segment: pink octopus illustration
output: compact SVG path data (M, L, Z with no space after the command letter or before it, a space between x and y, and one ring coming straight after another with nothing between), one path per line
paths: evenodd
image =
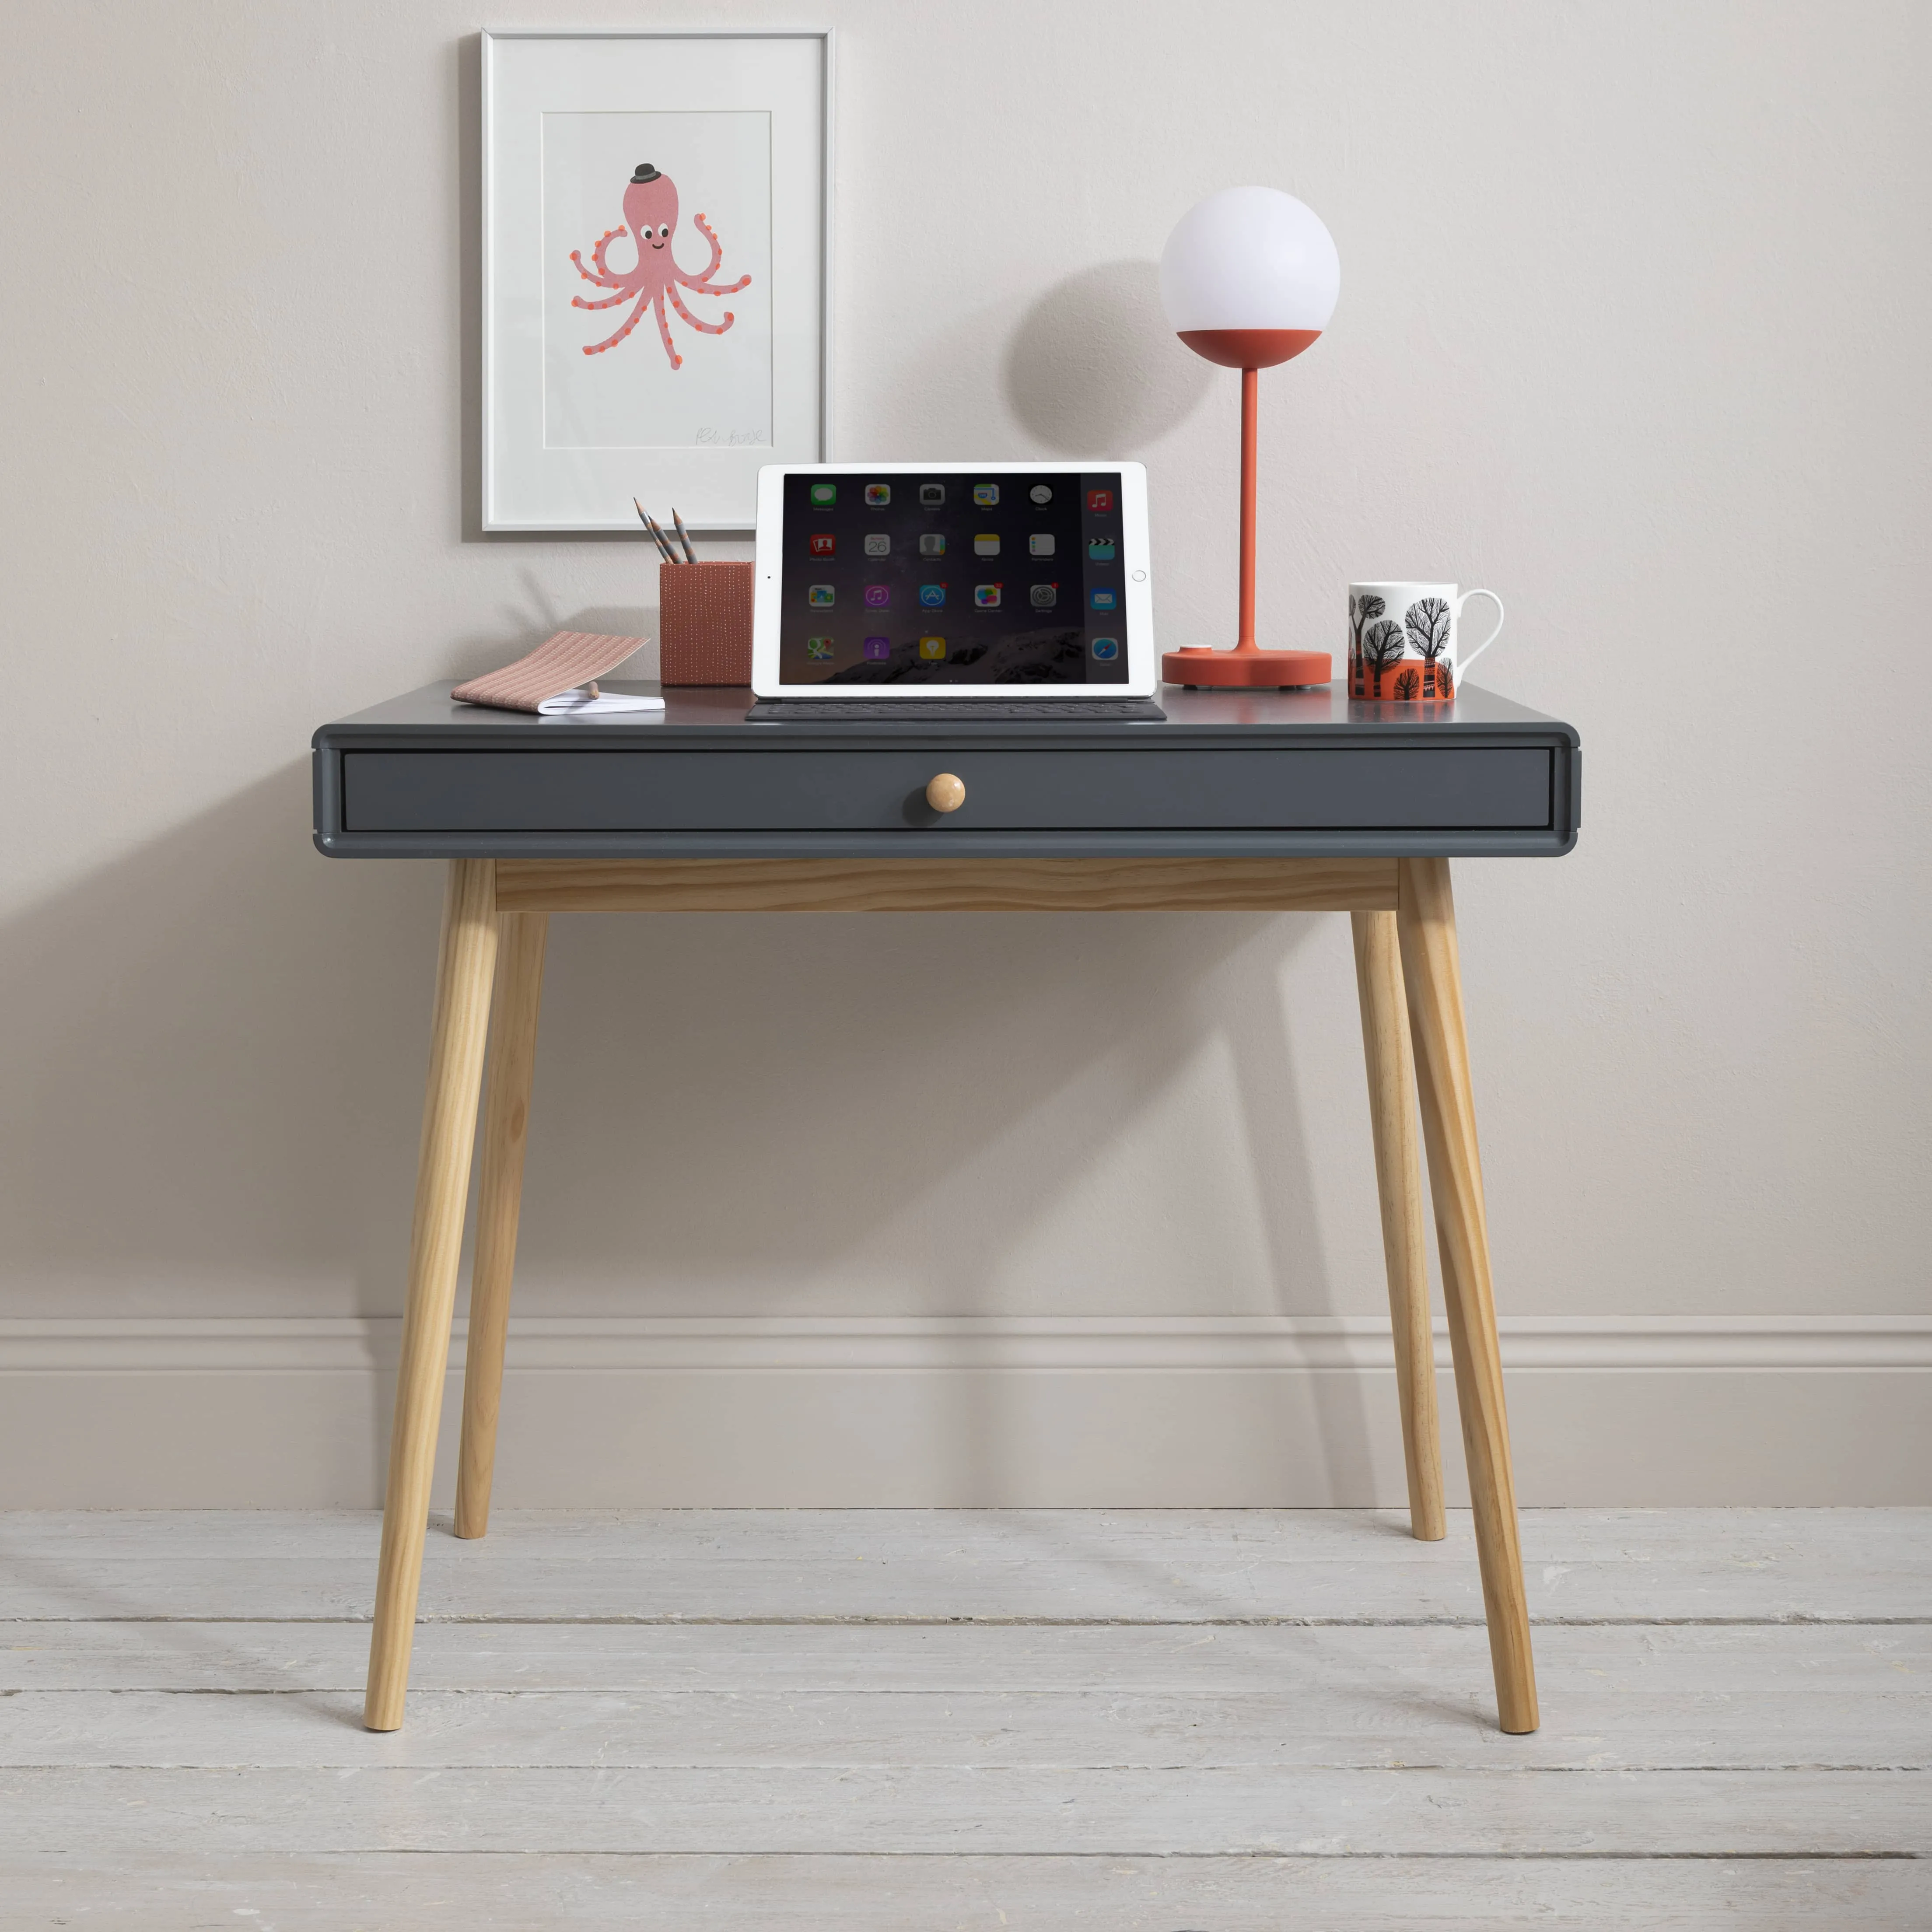
M711 260L703 273L694 276L678 268L671 247L680 214L676 184L650 163L639 164L624 192L622 206L629 232L635 238L637 264L628 272L611 270L605 257L610 243L628 232L623 225L605 232L592 248L592 268L586 268L577 250L569 257L584 280L618 292L600 301L573 297L572 306L586 310L608 309L634 299L635 306L622 327L605 340L584 348L586 356L602 353L622 341L638 322L647 304L653 308L665 350L674 369L681 368L682 359L674 347L664 306L666 296L686 322L700 332L722 335L736 319L729 310L717 324L700 320L686 308L678 292L680 285L702 295L727 296L749 285L748 274L730 285L715 286L710 280L722 262L722 247L701 212L694 217L696 225L710 244Z

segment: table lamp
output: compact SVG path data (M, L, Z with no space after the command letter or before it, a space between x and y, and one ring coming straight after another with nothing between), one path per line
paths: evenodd
M1255 637L1255 568L1258 371L1294 358L1316 340L1329 321L1339 293L1339 257L1324 223L1302 202L1280 190L1261 186L1227 188L1196 204L1174 227L1163 250L1160 272L1164 309L1182 341L1208 361L1243 372L1238 638L1232 650L1193 646L1162 654L1162 676L1168 683L1219 687L1276 687L1328 683L1333 670L1329 652L1261 650Z

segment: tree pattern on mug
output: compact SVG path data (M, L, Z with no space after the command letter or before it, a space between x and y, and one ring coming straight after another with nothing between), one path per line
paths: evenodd
M1366 592L1359 598L1352 595L1349 602L1351 639L1348 659L1348 672L1351 694L1356 696L1363 695L1364 671L1364 628L1368 622L1385 614L1386 602L1381 596Z
M1441 598L1429 597L1418 600L1409 605L1404 617L1405 629L1424 664L1419 682L1421 696L1438 696L1439 662L1449 644L1451 634L1451 614L1449 604Z
M1382 697L1384 677L1404 656L1405 634L1402 625L1392 619L1382 618L1369 625L1364 634L1364 654L1371 687L1368 694L1376 700Z
M1419 598L1406 607L1400 622L1386 616L1386 600L1374 593L1352 594L1349 599L1350 636L1348 686L1352 698L1381 699L1386 694L1399 701L1448 700L1454 694L1454 678L1449 656L1453 634L1453 615L1449 602L1437 596Z

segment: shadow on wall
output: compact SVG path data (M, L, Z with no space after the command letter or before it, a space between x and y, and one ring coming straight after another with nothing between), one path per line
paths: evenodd
M1151 262L1118 261L1082 270L1053 285L1029 309L1009 342L1001 372L1002 390L1012 412L1030 433L1056 452L1084 456L1125 456L1163 436L1190 416L1207 394L1211 379L1210 368L1178 342L1160 302L1158 267Z
M1280 981L1309 920L1232 915L567 916L554 922L526 1188L519 1306L526 1312L750 1315L1331 1312ZM309 773L294 764L0 928L0 999L15 1018L0 1052L0 1198L8 1316L390 1314L400 1308L440 892L439 866L323 860L309 845ZM956 1446L962 1501L1014 1493L999 1376L936 1376L932 1394ZM1363 1486L1369 1449L1354 1378L1321 1378L1320 1434L1338 1494Z
M454 88L458 162L457 227L458 238L458 312L444 320L457 339L461 388L459 473L460 535L462 542L489 544L554 543L560 533L548 530L486 532L482 527L482 214L481 100L482 35L472 33L458 39L449 50L449 77ZM641 536L626 530L572 530L568 538L572 544L639 544Z
M636 572L640 595L654 601L634 605L582 607L566 614L534 566L521 566L516 574L526 592L521 606L505 608L500 633L486 640L466 640L452 646L451 684L503 668L560 630L613 636L634 636L644 640L643 648L606 675L611 680L656 682L660 673L659 614L655 600L658 564L654 549L647 558L640 555Z
M397 1242L406 1240L429 992L422 963L434 943L440 897L433 868L382 865L350 869L322 860L309 844L309 770L294 764L0 928L0 998L26 1022L8 1028L0 1087L0 1173L10 1314L345 1313L393 1306Z
M525 1312L904 1315L1332 1312L1280 977L1312 921L1252 915L743 915L553 920L521 1233ZM968 1372L934 1378L967 1502L1025 1492L1011 1457L1002 1377ZM1363 1492L1371 1462L1358 1378L1315 1377L1318 1431L1334 1494Z

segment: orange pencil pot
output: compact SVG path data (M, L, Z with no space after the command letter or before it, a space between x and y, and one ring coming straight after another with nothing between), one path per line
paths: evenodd
M749 686L753 623L754 563L744 560L659 565L661 682L664 686Z

